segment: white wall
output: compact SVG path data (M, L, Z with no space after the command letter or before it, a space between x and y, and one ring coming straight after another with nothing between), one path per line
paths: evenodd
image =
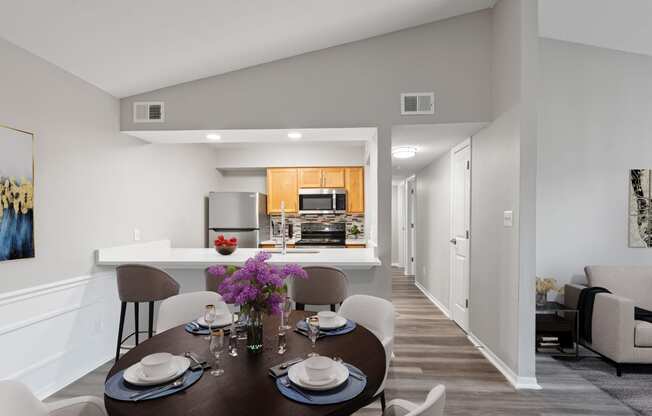
M647 249L628 248L628 177L630 168L652 168L652 76L652 57L546 39L541 39L541 80L540 131L537 191L537 275L554 277L561 283L573 280L584 281L583 267L590 264L636 265L652 265L652 252Z
M451 157L450 152L446 152L416 174L417 228L416 237L417 241L416 272L416 281L445 308L449 310L450 272L450 245L449 241L451 234L450 228L451 180Z
M492 88L494 122L472 138L471 261L469 324L471 333L484 347L483 351L517 387L536 387L534 346L535 330L534 301L534 282L536 255L536 159L537 123L536 112L537 48L537 1L500 0L493 9ZM503 227L503 211L513 211L514 225L510 228Z
M399 185L395 183L392 183L391 203L392 219L392 246L391 248L392 252L391 259L392 265L399 265L400 256L399 249L399 237L400 233L399 231L401 226L399 214L398 209L398 199Z
M39 396L44 396L95 367L113 354L119 308L113 271L97 269L94 265L95 248L119 245L132 241L134 228L140 228L144 240L170 237L178 245L202 247L204 238L204 194L216 185L213 150L205 146L153 146L119 133L119 104L118 100L48 63L0 39L0 123L35 133L35 258L0 263L0 378L13 377L27 382Z

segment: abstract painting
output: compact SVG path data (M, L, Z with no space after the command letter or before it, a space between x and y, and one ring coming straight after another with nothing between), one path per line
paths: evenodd
M632 169L630 172L629 185L629 247L636 248L647 248L652 247L652 195L651 188L652 184L651 179L652 173L652 169Z
M33 149L33 134L0 125L0 261L21 259L34 257L34 229L33 204L34 198Z

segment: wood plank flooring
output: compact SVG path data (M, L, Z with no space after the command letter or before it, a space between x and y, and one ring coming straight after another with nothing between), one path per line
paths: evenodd
M395 269L392 283L394 304L397 312L395 348L395 356L390 369L386 392L388 400L395 398L402 398L418 402L423 401L428 391L437 384L444 384L447 389L446 415L476 415L537 416L588 415L631 416L637 413L591 384L569 369L546 356L538 356L537 361L537 377L544 390L538 391L516 391L467 339L464 333L437 308L415 287L413 278L404 276ZM102 396L103 380L112 363L108 363L54 395L52 399L88 394ZM380 415L380 407L378 403L358 412L358 416Z

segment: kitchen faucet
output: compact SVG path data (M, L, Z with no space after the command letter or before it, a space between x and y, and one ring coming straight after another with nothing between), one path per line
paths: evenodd
M285 222L286 221L285 214L285 205L284 201L281 201L281 227L282 243L282 247L281 251L282 255L286 255L287 253L287 240L285 232L286 225Z

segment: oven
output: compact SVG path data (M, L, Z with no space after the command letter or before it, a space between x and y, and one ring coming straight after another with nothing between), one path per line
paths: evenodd
M299 191L299 214L323 214L346 213L346 190L338 188L301 188Z

